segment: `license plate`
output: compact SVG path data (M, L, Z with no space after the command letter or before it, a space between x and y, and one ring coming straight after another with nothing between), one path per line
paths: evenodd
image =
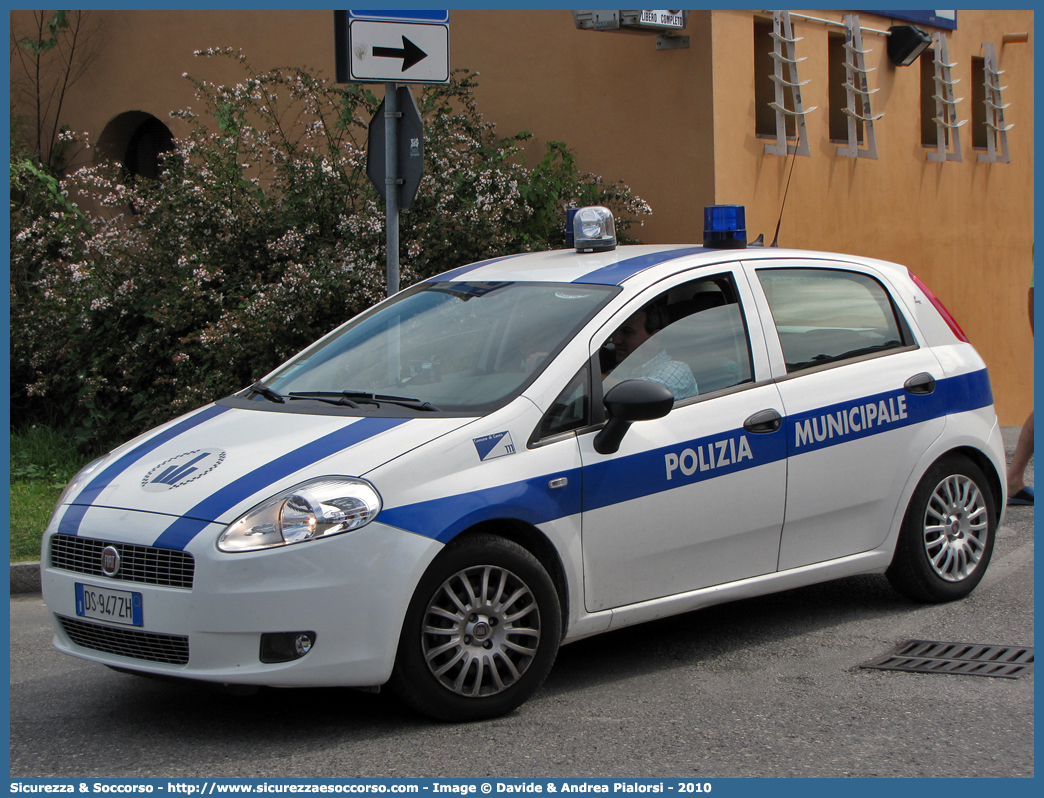
M75 583L76 595L76 616L101 620L108 622L139 627L143 625L143 608L142 593L108 589Z

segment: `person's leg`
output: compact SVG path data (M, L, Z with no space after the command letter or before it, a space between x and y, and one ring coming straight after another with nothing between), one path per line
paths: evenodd
M1032 410L1023 426L1016 444L1011 463L1007 471L1007 482L1009 498L1025 488L1024 475L1027 466L1034 451L1034 415Z

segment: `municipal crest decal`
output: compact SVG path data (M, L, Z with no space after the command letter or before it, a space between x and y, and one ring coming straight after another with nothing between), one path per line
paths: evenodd
M147 492L165 492L192 482L204 476L220 466L226 457L226 452L219 449L202 449L185 453L169 459L157 465L144 476L140 485Z

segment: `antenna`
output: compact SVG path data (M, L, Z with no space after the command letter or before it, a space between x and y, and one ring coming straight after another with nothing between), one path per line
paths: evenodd
M782 218L783 212L788 194L790 181L792 177L794 166L796 162L796 151L792 160L791 166L786 185L783 199L781 206L774 237L770 247L778 247L778 239Z

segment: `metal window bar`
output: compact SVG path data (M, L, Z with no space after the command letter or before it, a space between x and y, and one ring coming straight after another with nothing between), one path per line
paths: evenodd
M996 52L993 43L984 43L984 73L987 140L987 152L978 154L978 162L1010 163L1010 159L1007 138L1007 133L1014 125L1005 125L1003 110L1009 106L1002 101L1002 90L1007 87L1000 85L1000 77L1003 73L998 67Z
M875 70L866 68L865 55L872 51L863 49L858 15L844 15L846 31L845 54L847 107L841 110L847 116L848 130L848 145L837 149L837 155L843 157L877 159L876 141L873 122L883 117L884 113L873 115L871 107L870 96L880 89L868 90L867 74ZM865 134L866 148L859 149L859 126L861 122ZM858 97L859 110L855 109Z
M791 19L793 18L825 24L840 27L846 27L845 23L834 20L827 19L805 15L798 13L790 12ZM864 27L860 27L860 31L875 33L887 36L891 36L890 31Z
M935 150L927 152L927 160L962 162L959 129L967 120L957 121L956 105L964 98L954 98L953 86L960 81L952 78L951 69L958 65L949 61L945 34L938 32L932 34L934 47L935 91L937 145ZM950 149L946 148L948 139L951 145Z
M796 58L795 43L802 39L793 37L789 11L773 11L773 50L771 54L774 64L774 72L771 78L775 85L775 100L768 105L774 109L776 117L776 144L765 144L765 153L786 157L790 153L810 157L808 138L804 116L817 108L804 109L800 88L811 81L800 82L797 64L806 58ZM788 144L785 119L788 115L795 118L796 144ZM784 89L791 91L792 109L785 107ZM784 63L789 67L789 81L784 78L783 73Z

